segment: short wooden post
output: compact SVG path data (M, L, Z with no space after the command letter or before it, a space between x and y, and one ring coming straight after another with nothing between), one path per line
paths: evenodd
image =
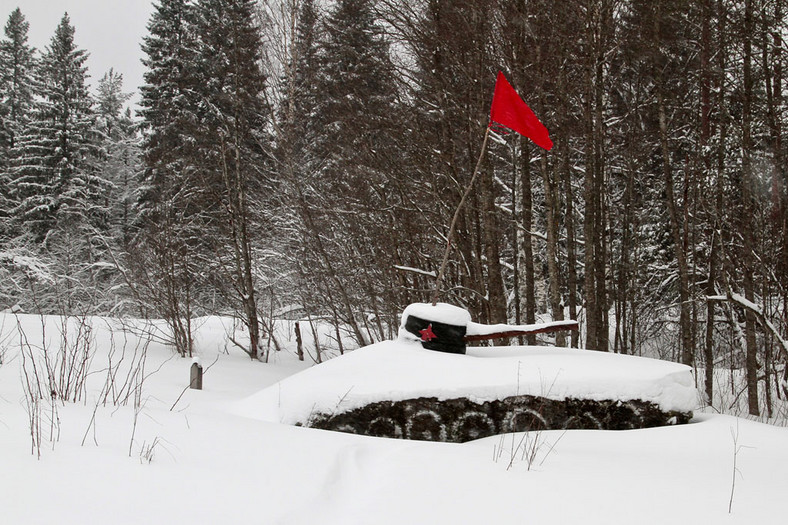
M190 388L195 389L202 390L202 386L203 370L202 366L198 363L194 362L191 367L190 382Z
M300 324L297 320L295 323L295 334L297 345L297 353L299 361L304 361L304 356L302 338L300 327Z

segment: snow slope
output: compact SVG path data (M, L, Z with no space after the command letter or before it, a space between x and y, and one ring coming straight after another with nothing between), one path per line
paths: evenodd
M587 524L780 523L786 520L783 499L788 490L788 430L723 415L699 414L689 425L630 431L557 431L499 436L463 444L389 440L289 426L237 415L239 402L307 367L287 351L273 354L271 364L254 363L226 344L226 321L210 318L200 327L199 352L206 371L203 391L186 390L191 360L175 357L158 341L148 345L147 371L135 429L135 405L97 407L96 398L109 351L109 323L98 319L92 332L95 339L91 378L83 402L59 405L60 437L54 444L50 441L47 417L40 460L31 454L30 430L21 381L22 364L16 337L0 337L6 352L0 371L0 522L7 524L161 523L304 524L582 523ZM32 334L40 324L34 316L22 316L21 325ZM6 334L16 323L0 320ZM115 341L122 338L114 327Z

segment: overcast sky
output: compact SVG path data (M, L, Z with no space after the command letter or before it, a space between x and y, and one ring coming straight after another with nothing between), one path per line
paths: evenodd
M94 88L100 78L111 68L124 76L124 91L136 93L133 100L137 100L138 87L142 82L144 67L141 63L142 54L140 47L142 37L147 33L146 26L153 9L151 0L0 0L0 14L3 29L11 12L18 6L29 23L29 43L41 52L48 46L52 36L64 13L68 12L72 24L75 28L75 41L78 47L88 51L89 84Z

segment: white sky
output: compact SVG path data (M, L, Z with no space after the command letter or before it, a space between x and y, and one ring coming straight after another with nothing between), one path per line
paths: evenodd
M18 6L29 23L29 43L41 52L48 46L52 36L64 13L68 12L72 24L75 28L75 41L78 47L88 52L89 84L94 88L101 77L112 68L124 77L124 92L134 92L133 102L138 100L138 87L142 82L144 67L140 61L143 55L140 46L142 37L147 34L146 26L153 9L151 0L0 0L0 17L3 30L11 12Z

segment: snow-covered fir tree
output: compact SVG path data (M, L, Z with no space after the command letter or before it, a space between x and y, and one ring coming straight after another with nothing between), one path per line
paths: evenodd
M28 43L28 36L29 24L18 7L10 15L5 27L5 38L0 41L0 149L0 155L6 156L9 149L14 146L16 136L27 121L34 95L33 74L35 64L34 57L34 50Z
M187 102L183 90L188 80L188 65L193 57L191 19L193 15L193 6L189 0L163 0L156 7L148 26L149 34L143 40L142 48L145 55L143 62L147 69L144 75L145 84L140 88L141 96L139 115L142 119L145 168L139 200L139 205L143 219L155 211L156 204L162 199L169 198L164 188L176 173L182 172L190 128L186 111Z
M389 45L374 12L375 1L370 0L339 0L326 18L317 58L319 65L313 123L326 131L316 138L318 151L325 157L327 171L332 171L336 183L343 184L353 193L360 188L355 184L363 174L364 180L369 181L369 169L375 167L375 149L380 147L393 117L397 92L393 66L389 53Z
M387 300L382 293L371 293L390 272L391 250L396 244L397 232L380 230L381 226L389 222L391 180L394 174L391 161L394 156L398 123L397 86L387 40L375 10L376 2L368 0L341 0L333 4L318 27L317 46L313 65L310 54L304 54L311 62L303 62L305 85L301 87L305 114L297 117L307 120L302 132L306 138L304 150L311 167L297 183L303 185L303 248L309 255L300 259L301 272L306 280L302 288L313 291L308 298L318 308L349 324L359 344L366 340L354 304L374 304L371 308L378 313ZM302 21L307 29L311 18L306 11ZM314 75L314 87L308 86L313 82L305 75ZM357 271L362 265L370 271Z
M5 29L5 38L0 41L0 217L3 217L3 225L0 229L0 235L7 238L10 234L9 221L10 211L15 205L14 199L10 191L10 184L8 171L10 151L16 143L16 138L26 126L34 97L34 88L33 75L35 63L34 58L34 50L28 43L29 24L18 7L10 14Z
M120 247L124 251L129 251L134 227L134 214L141 160L140 138L129 108L124 106L131 97L130 93L123 92L123 76L111 69L98 81L96 98L97 130L100 134L99 151L97 168L104 178L112 183L111 193L107 196L110 203L110 231L113 245Z
M96 176L92 167L92 157L95 152L94 116L92 110L92 102L87 86L86 51L77 48L74 41L74 29L67 14L62 19L41 59L35 75L38 99L34 102L29 121L22 132L18 135L11 153L10 184L20 202L14 216L35 241L43 242L56 225L104 226L106 220L106 209L99 205L107 184Z
M288 89L282 109L283 125L287 137L285 146L289 146L295 151L300 151L309 140L308 122L315 117L318 64L317 60L320 16L316 6L314 0L304 0L300 6L297 17L293 48L289 70L292 78L288 79Z
M137 235L134 240L133 256L129 260L138 287L137 298L169 323L177 351L183 355L191 355L193 345L191 319L196 291L199 285L200 263L196 258L201 242L200 210L193 204L197 193L188 178L197 162L192 154L194 141L193 98L189 92L190 70L194 58L193 29L194 5L188 0L163 0L155 6L148 26L149 34L143 40L144 64L147 68L141 88L140 111L142 133L143 166L136 206Z
M198 183L203 194L199 202L209 221L205 227L206 241L212 245L218 278L214 284L233 303L240 304L240 316L250 333L249 356L259 358L260 330L255 279L254 243L263 236L259 221L265 218L266 199L270 199L272 188L268 185L270 164L267 160L271 148L267 125L271 112L265 99L266 78L261 69L261 37L255 18L255 2L251 0L199 0L195 20L196 49L192 90L196 94L194 120L196 124L195 147L202 162L196 169Z

